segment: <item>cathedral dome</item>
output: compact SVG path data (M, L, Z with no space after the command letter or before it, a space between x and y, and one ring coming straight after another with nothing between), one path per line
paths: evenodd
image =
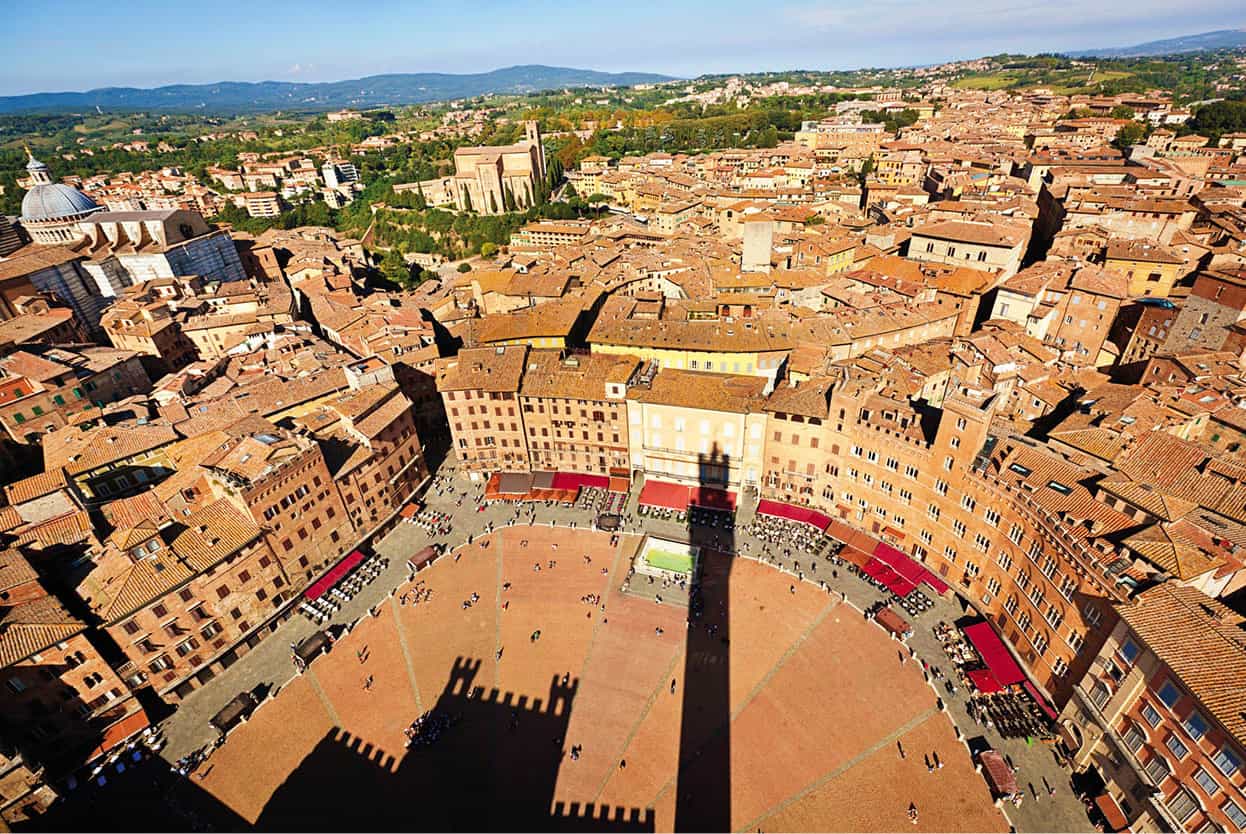
M96 202L80 191L70 186L58 183L35 184L22 199L21 220L34 222L82 216L93 212L101 208Z

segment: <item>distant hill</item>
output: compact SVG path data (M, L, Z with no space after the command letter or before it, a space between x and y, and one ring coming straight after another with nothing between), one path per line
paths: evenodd
M173 85L150 89L112 87L80 92L40 93L0 98L0 113L62 111L95 108L197 112L257 112L287 109L314 110L411 104L470 97L492 93L518 94L570 87L620 86L675 80L669 76L647 73L609 73L590 70L525 64L477 74L418 73L377 75L359 79L325 83L261 82L223 82L211 84Z
M1246 29L1226 29L1148 42L1131 46L1064 52L1068 57L1080 57L1125 58L1168 55L1192 52L1246 47Z

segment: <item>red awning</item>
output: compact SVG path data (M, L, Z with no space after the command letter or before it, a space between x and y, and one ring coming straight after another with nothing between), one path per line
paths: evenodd
M893 537L902 540L907 536L904 532L892 526L887 526L883 528L882 533Z
M830 518L819 512L808 508L770 500L763 500L759 502L757 513L782 518L810 525L824 531L831 522Z
M826 532L833 537L849 546L854 547L866 553L873 553L878 544L875 540L855 529L839 521L833 521L829 524Z
M679 510L685 510L688 506L690 497L688 487L672 483L657 481L646 481L638 500L639 504Z
M1006 686L1025 681L1026 676L990 623L984 621L968 626L963 630L966 637L982 657L984 662L1001 685Z
M90 762L109 752L149 726L150 722L145 712L140 708L138 712L133 713L112 724L104 730L101 742L87 757L86 761Z
M736 494L732 491L711 487L694 487L689 490L689 503L694 506L709 509L733 512L736 505Z
M967 672L967 675L976 691L986 694L1002 691L1004 687L996 679L989 669L975 669Z
M861 569L874 558L854 547L846 546L839 551L839 557L855 565Z
M873 558L862 567L863 572L876 579L896 595L903 598L907 596L917 587L914 583L908 580L879 559Z
M624 477L617 477L613 476L608 479L609 483L608 489L610 492L627 493L630 489L630 482L628 478Z
M894 570L910 582L914 584L925 583L938 593L945 593L948 589L948 585L921 564L902 551L890 545L880 542L873 549L874 555L886 563Z
M1024 683L1024 688L1048 717L1054 721L1057 719L1057 714L1053 708L1035 686L1027 679Z
M1116 800L1109 794L1105 793L1095 798L1096 805L1103 815L1112 831L1119 831L1128 827L1128 821Z
M611 480L605 476L582 473L558 472L553 476L551 488L562 490L576 490L582 488L596 488L607 489Z
M420 509L420 505L416 503L410 503L401 508L400 517L406 519L411 518L418 514Z
M357 566L362 562L365 557L361 551L356 550L351 552L311 585L304 591L304 596L310 600L317 599L338 583Z

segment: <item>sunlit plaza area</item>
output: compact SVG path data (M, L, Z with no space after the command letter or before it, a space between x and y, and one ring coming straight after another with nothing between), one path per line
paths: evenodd
M968 616L937 581L900 564L884 575L881 543L743 494L726 506L640 511L647 484L631 484L620 497L581 486L568 501L484 499L484 487L444 469L401 524L366 556L366 581L349 572L316 593L337 602L322 617L303 612L223 675L192 694L161 730L167 743L157 759L82 790L124 793L168 761L167 812L175 824L276 829L810 830L1083 830L1090 822L1056 756L1050 722L1013 679L992 659L952 624ZM1015 733L998 717L1005 697L1033 723ZM595 530L603 504L619 511L617 529ZM229 710L245 692L245 709Z

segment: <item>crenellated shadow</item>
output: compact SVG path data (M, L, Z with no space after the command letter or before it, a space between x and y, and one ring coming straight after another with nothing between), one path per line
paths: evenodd
M425 723L424 743L415 743L397 758L338 728L329 732L269 799L254 828L269 831L375 830L380 831L654 831L653 811L553 802L559 770L567 753L566 734L579 682L567 674L553 674L547 694L535 697L482 688L475 683L482 661L459 657L452 668L449 681Z

